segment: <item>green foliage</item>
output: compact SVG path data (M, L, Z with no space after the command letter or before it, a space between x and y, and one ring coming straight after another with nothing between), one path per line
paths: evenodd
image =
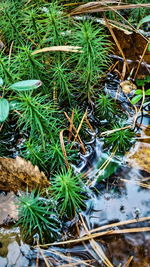
M42 85L40 84L42 84L40 80L25 80L27 81L23 81L12 84L9 88L9 89L14 90L19 92L31 90L36 89ZM0 122L4 122L7 118L9 114L10 106L10 105L7 99L3 98L1 98L0 101ZM0 79L1 83L0 86L2 87L3 93L4 95L4 91L7 89L4 87L3 86L3 81L1 77Z
M144 92L143 91L139 89L140 90L136 90L135 92L136 96L133 97L131 101L131 102L133 105L139 102L143 97L143 95L148 96L150 96L150 89L149 89Z
M58 97L61 102L61 99L66 100L66 99L70 102L71 102L72 92L71 93L72 85L70 82L71 75L68 69L66 67L65 69L64 63L62 64L56 61L54 66L53 67L53 73L52 86L56 88L58 92Z
M130 14L129 12L130 16L131 17L129 17L132 22L140 23L138 22L143 19L145 16L149 14L149 12L148 8L144 7L138 7L140 8L131 9ZM149 3L149 0L131 0L132 3L137 4L144 4Z
M136 79L136 85L139 86L143 86L147 84L148 83L150 83L150 75L148 75L143 79Z
M31 132L35 134L35 133L40 134L40 137L44 145L45 143L45 135L48 134L49 138L53 136L54 132L56 135L56 129L58 133L60 127L58 125L59 119L55 118L56 111L58 115L58 112L54 107L52 102L48 99L47 95L44 95L38 94L35 96L32 95L32 93L19 93L15 98L17 101L15 107L16 105L16 110L19 112L18 125L22 130L31 130ZM18 117L18 113L14 116Z
M129 128L121 130L117 130L125 126L120 124L115 124L112 128L112 130L116 130L116 131L113 132L108 134L105 138L105 143L107 147L108 145L111 149L116 148L118 152L124 152L128 150L130 146L132 139L134 135L134 131L133 133Z
M58 203L58 209L61 215L65 215L65 213L68 217L72 217L76 212L76 211L85 206L84 199L85 201L85 197L83 194L84 190L85 192L84 186L81 180L81 175L77 175L73 174L72 168L67 171L65 171L65 170L58 174L53 177L51 183L52 181L52 186L51 188L53 193L52 194L54 198Z
M150 21L150 15L148 15L146 16L139 21L137 28L140 28L142 24L143 25L145 23L149 23Z
M99 97L96 101L96 109L95 114L96 112L96 117L100 119L105 119L109 120L113 118L116 114L117 108L117 106L114 100L113 100L107 95L99 95Z
M109 152L107 153L103 152L99 160L98 161L96 168L98 169L97 174L96 176L98 177L97 182L101 182L102 180L106 179L112 175L118 168L120 164L120 161L117 161L117 160L113 158L115 157L111 158L111 156ZM109 164L108 162L109 160Z
M52 139L48 141L50 142L46 142L46 145L43 149L43 147L40 140L36 138L34 134L32 134L30 139L26 141L21 150L21 155L28 160L30 160L33 164L38 166L45 171L49 171L47 172L53 174L57 172L58 172L65 163L65 161L61 146L59 141L58 140L58 135L55 136L56 140ZM66 144L65 147L67 155L68 161L71 163L76 162L78 156L77 151L76 149L71 149L71 144Z
M96 83L97 83L100 76L103 72L108 66L108 51L110 51L109 43L107 39L107 35L103 33L103 29L100 29L100 27L88 21L85 21L85 22L77 24L77 28L75 32L74 33L74 41L76 45L82 47L82 49L83 53L78 54L80 55L75 55L75 59L79 61L78 62L76 70L77 76L82 85L82 91L89 99L93 93L93 88Z
M4 122L7 118L9 113L9 102L4 98L0 98L0 123Z
M45 238L47 240L53 241L58 237L60 229L60 222L57 215L55 208L55 203L53 200L49 200L41 198L40 193L35 193L37 192L33 191L30 193L27 191L26 193L22 193L18 198L17 203L19 215L19 220L17 224L21 226L23 236L26 239L30 237L34 234L37 233L39 236L40 242L44 242Z

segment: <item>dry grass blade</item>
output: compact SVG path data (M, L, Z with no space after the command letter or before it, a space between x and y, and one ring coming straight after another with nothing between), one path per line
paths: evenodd
M105 266L109 267L113 267L113 266L109 260L104 253L102 249L98 243L97 243L92 237L90 241L89 241L91 246L100 259L105 265ZM80 217L84 228L88 236L91 237L91 233L89 231L85 223L81 214L80 213Z
M77 136L77 137L81 146L82 150L85 155L86 151L86 150L82 141L79 135L79 132ZM70 118L66 112L64 112L65 115L69 122L71 123L71 119ZM76 134L77 132L77 130L74 125L72 125L73 129L75 132Z
M87 116L87 110L86 110L82 118L78 128L74 139L73 142L72 146L73 146L73 145L75 142L77 138L81 128L84 121ZM71 147L71 148L72 148L72 147Z
M134 257L132 256L130 256L128 260L123 266L124 267L129 267L130 264Z
M150 189L150 185L148 184L142 183L139 181L135 181L137 180L133 181L124 179L119 179L122 181L134 184L138 185L144 188Z
M110 32L115 43L123 58L125 63L126 63L126 65L129 71L129 69L128 63L122 49L120 44L117 39L112 28L109 24L108 20L107 19L105 15L104 19L105 18L106 25L108 28Z
M150 43L150 41L148 41L145 47L142 55L140 60L138 64L138 66L135 73L134 77L134 81L135 80L139 70L141 64L143 60L145 54L147 50Z
M90 13L90 11L97 10L97 8L104 6L108 4L115 4L119 2L118 0L103 0L99 2L89 2L85 4L83 4L71 11L71 15L81 14L82 13L88 13L86 12Z
M81 49L83 48L76 46L54 46L52 47L48 47L37 50L32 53L32 55L33 55L45 52L54 52L58 51L69 52L82 53Z
M133 126L128 125L130 126L127 126L120 128L112 130L110 130L103 132L99 135L104 136L105 136L113 133L119 131L127 129L129 129Z
M71 16L79 14L92 13L107 11L112 10L113 7L113 11L114 10L130 9L144 7L149 8L150 6L150 4L127 4L117 5L105 6L110 3L112 4L115 2L111 1L103 1L99 2L90 2L86 4L80 6L72 10L70 14Z
M68 160L66 151L64 143L64 140L63 135L64 131L63 129L60 133L60 140L62 151L64 156L65 162L67 169L69 169L70 168Z
M43 249L38 248L41 250L39 250L44 260L46 267L50 267L52 265L49 265L49 263L44 254L42 250Z
M150 217L143 217L141 218L137 219L139 220L135 219L129 220L124 221L111 224L105 225L88 231L91 233L92 233L104 230L109 228L116 227L124 225L136 223L150 220Z
M45 253L49 252L53 254L58 256L66 261L69 261L67 262L71 263L71 265L65 264L60 266L75 266L79 264L84 264L86 266L92 266L88 263L90 260L85 261L75 258L76 257L67 256L60 252L53 249L50 249L45 251L47 252Z
M74 108L71 115L71 118L69 130L69 139L68 139L70 142L72 135L73 126L74 114Z
M57 242L41 245L40 246L40 247L55 246L71 244L79 243L85 241L90 241L88 240L92 239L108 235L124 234L129 233L136 233L149 231L150 233L150 227L141 227L137 228L123 229L115 230L111 230L98 233L92 234L89 236L87 236L87 235L80 238L68 240L66 241Z

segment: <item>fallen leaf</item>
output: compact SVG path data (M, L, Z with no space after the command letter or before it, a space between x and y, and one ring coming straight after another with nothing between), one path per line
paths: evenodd
M149 174L150 172L150 144L146 143L143 143L137 142L134 147L135 148L132 148L130 152L126 155L126 159L129 165L135 168L143 170L148 172Z
M126 80L124 82L123 80L120 84L122 91L126 94L132 93L131 92L132 90L136 90L137 89L136 85L131 82L132 81Z
M18 192L16 191L21 190L25 191L28 186L28 190L32 190L35 188L45 188L49 186L50 184L48 180L43 172L40 172L39 168L37 166L33 166L31 162L24 159L20 157L16 157L15 159L11 158L6 158L0 157L0 190Z

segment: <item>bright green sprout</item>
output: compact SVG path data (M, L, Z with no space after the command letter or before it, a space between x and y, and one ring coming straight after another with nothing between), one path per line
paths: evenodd
M22 232L25 239L32 236L34 234L38 234L40 242L42 242L46 239L52 241L58 238L60 229L60 223L58 219L57 214L54 208L54 201L45 199L40 196L40 193L36 193L35 191L30 192L32 193L26 192L27 193L22 193L18 198L17 203L19 216L19 220L17 224L21 226Z
M68 171L63 170L60 174L55 175L52 179L52 188L51 186L52 191L52 195L54 198L58 203L58 209L61 215L67 215L68 217L72 217L78 211L82 208L85 207L85 195L83 194L85 191L84 185L82 181L81 180L81 175L76 175L74 174L72 169L66 170Z
M121 130L117 130L117 129L123 128L121 127L125 127L118 124L115 124L112 130L116 130L116 131L113 132L109 134L105 137L105 143L106 145L111 147L112 148L116 147L118 152L123 152L127 151L130 147L131 141L132 143L132 139L134 136L134 132L132 132L129 128Z
M96 117L100 119L105 119L109 120L113 118L114 117L116 113L117 107L116 103L107 95L99 95L99 97L96 101L96 107L95 114L96 112Z

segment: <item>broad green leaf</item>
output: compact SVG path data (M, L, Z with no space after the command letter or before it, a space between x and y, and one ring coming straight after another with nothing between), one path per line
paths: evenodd
M109 177L114 173L115 173L119 166L119 163L114 162L110 162L106 168L106 170L105 168L103 172L102 170L102 172L99 176L97 180L97 182L99 182Z
M147 50L149 53L150 51L150 45L149 43Z
M102 153L100 160L98 162L96 167L97 167L98 170L99 168L99 175L97 181L97 182L101 182L100 181L105 179L112 175L117 169L119 166L120 162L113 159L110 161L107 167L101 170L101 166L105 163L103 162L106 162L110 155L106 153Z
M150 22L150 15L145 16L143 19L142 18L138 24L137 28L139 29L140 28L142 24Z
M131 102L133 105L137 103L142 97L142 95L136 95L136 96L132 98Z
M17 91L26 91L35 89L41 86L42 84L43 83L39 80L26 80L22 81L12 84L9 88L14 90Z
M148 90L147 89L145 93L146 97L148 95L150 95L150 89L149 89Z
M142 90L139 89L135 91L135 94L138 95L143 95L143 94Z
M3 84L3 80L0 76L0 86L4 85Z
M9 113L9 103L6 99L2 98L0 98L0 122L4 122L7 118Z

